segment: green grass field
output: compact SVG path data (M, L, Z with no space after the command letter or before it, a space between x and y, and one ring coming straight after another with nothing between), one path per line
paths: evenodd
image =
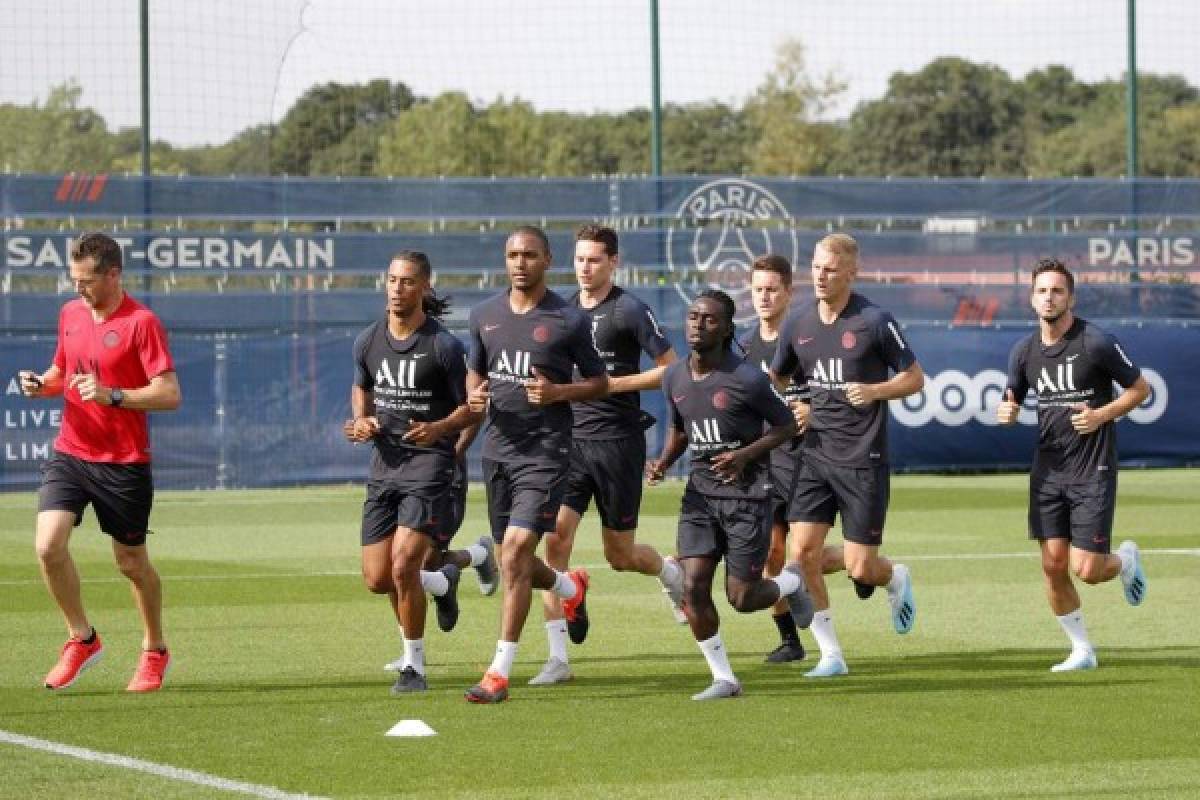
M489 662L496 641L499 597L481 598L471 574L462 583L463 612L457 631L442 635L431 618L427 642L431 692L394 699L381 666L399 653L396 629L384 599L367 593L357 575L360 488L159 493L151 548L165 581L168 637L176 660L166 690L136 697L124 693L141 638L129 593L90 514L72 543L92 619L107 642L105 658L69 690L54 695L39 686L64 637L60 616L42 586L32 549L33 495L0 494L0 730L279 789L281 793L334 797L583 797L1192 798L1200 794L1200 475L1183 470L1123 472L1115 538L1135 538L1148 553L1149 597L1140 609L1126 606L1118 583L1080 589L1101 669L1055 676L1047 668L1066 653L1065 639L1046 606L1034 549L1024 536L1025 476L896 478L884 552L905 558L914 575L919 620L908 637L892 633L884 598L858 602L844 577L830 576L834 613L852 675L827 681L805 680L805 664L772 666L761 661L777 639L768 614L738 615L721 602L724 637L747 695L738 700L701 704L688 698L710 682L706 666L686 628L675 626L654 579L617 574L604 567L594 515L585 518L575 560L592 568L591 636L571 652L576 681L544 690L523 686L547 656L539 610L527 626L508 704L471 706L461 696ZM182 798L231 796L225 791L0 742L0 797ZM680 485L649 491L643 509L641 538L670 550ZM431 738L389 739L383 733L400 719L423 719L439 733ZM459 539L466 542L483 531L482 493L473 486L470 513Z

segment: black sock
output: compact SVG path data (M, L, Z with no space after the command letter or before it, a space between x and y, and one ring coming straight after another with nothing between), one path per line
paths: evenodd
M86 645L90 645L96 642L97 634L96 629L95 630L94 625L91 629L91 634L86 639L82 639L81 642Z
M790 612L785 612L781 614L773 614L772 618L776 625L783 643L788 644L796 643L799 641L798 632L793 618Z

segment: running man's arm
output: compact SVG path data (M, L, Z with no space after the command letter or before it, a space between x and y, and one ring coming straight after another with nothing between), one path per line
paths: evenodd
M610 376L608 386L608 394L637 391L660 389L663 374L667 367L677 359L673 350L669 350L654 358L656 366L643 372L625 376Z
M915 362L887 380L876 384L846 383L846 398L852 405L860 407L879 401L886 401L907 397L921 391L924 385L924 375L919 363Z
M21 391L26 397L35 398L45 398L58 396L63 393L65 386L63 371L56 365L52 364L46 371L39 375L31 370L23 370L18 373Z
M112 405L112 393L114 389L119 388L124 396L121 408L132 410L151 411L173 411L179 407L182 397L176 373L172 370L162 373L151 378L149 384L143 387L107 387L101 384L96 373L77 373L71 377L68 386L77 389L85 402L95 402L105 405Z
M1116 421L1142 404L1150 394L1150 388L1144 377L1139 375L1133 384L1123 390L1119 396L1106 405L1093 409L1086 406L1077 409L1071 416L1071 421L1075 430L1082 435L1090 434L1108 422Z
M666 472L687 449L688 441L686 434L675 427L669 427L665 436L663 448L658 458L647 461L645 469L645 477L648 484L655 485L662 481L665 476Z

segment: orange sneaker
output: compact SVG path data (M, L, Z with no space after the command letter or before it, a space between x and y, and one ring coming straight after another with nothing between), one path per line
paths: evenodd
M562 600L562 607L564 616L568 623L575 622L581 611L586 620L586 612L585 599L590 580L588 572L584 569L578 569L567 573L576 586L576 593L574 597Z
M155 650L143 651L134 675L125 691L134 692L151 692L160 689L171 662L169 651L165 649L161 651Z
M103 646L99 636L93 628L93 641L90 645L75 637L70 638L63 647L58 661L55 666L46 676L44 680L45 687L52 690L65 689L72 685L83 671L99 660L103 653Z
M491 704L503 702L508 698L508 679L496 672L488 670L479 683L467 690L465 697L470 702L480 704Z

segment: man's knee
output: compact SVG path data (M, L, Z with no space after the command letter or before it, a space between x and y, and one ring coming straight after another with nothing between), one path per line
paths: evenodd
M634 555L634 544L632 536L622 535L622 540L606 539L604 550L607 563L616 571L627 571L634 570L636 566Z
M117 568L124 576L132 580L140 580L148 574L151 568L149 560L144 547L121 547L114 552Z

